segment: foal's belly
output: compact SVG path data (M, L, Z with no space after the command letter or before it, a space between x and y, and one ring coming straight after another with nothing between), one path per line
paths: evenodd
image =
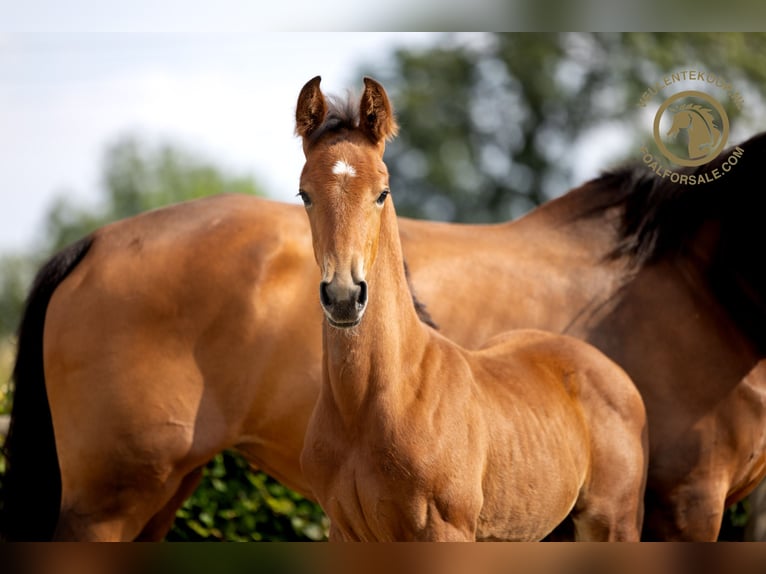
M575 506L582 483L578 478L582 473L574 471L571 475L563 477L559 480L552 480L546 476L541 476L525 485L505 486L504 491L500 496L496 491L491 497L487 491L487 496L479 518L476 540L519 541L534 541L541 540L555 529L569 514Z

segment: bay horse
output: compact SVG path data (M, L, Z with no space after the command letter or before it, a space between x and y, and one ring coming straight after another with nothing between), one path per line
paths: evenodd
M153 211L109 225L54 255L40 270L31 289L19 330L11 430L4 447L9 467L3 479L1 536L18 540L72 539L99 540L161 539L171 526L176 510L196 486L200 469L214 453L230 447L289 487L311 498L311 490L298 464L305 429L320 389L322 311L315 298L319 278L304 208L249 196L219 195ZM649 418L650 448L643 537L655 540L716 540L725 508L748 494L766 473L766 279L759 266L764 249L761 221L766 197L754 183L766 158L766 133L736 146L745 152L725 176L702 185L680 185L636 165L615 169L512 222L490 225L466 225L399 219L399 230L414 290L444 335L463 346L477 348L491 337L509 329L534 328L568 334L590 342L623 367L639 387ZM724 166L731 149L709 165L682 171L697 174Z
M406 278L396 216L383 157L386 142L398 131L390 103L382 84L365 77L357 121L341 121L328 107L317 76L303 87L297 104L296 131L302 138L306 160L300 179L300 196L308 213L315 257L320 270L319 297L325 316L323 327L322 385L306 434L300 463L313 492L330 519L330 539L352 541L542 540L571 514L577 540L640 540L648 446L645 411L640 395L627 374L593 346L572 337L535 330L517 330L501 334L478 350L463 349L420 320Z

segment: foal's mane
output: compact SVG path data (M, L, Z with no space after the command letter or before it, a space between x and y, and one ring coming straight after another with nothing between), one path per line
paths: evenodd
M359 109L358 98L350 90L344 98L334 95L328 95L326 98L328 108L324 121L316 130L309 135L309 141L313 143L317 141L326 134L331 133L340 133L346 130L353 130L359 127Z
M585 216L597 216L612 208L619 208L617 240L609 255L614 258L628 256L637 269L669 258L689 256L705 225L713 234L709 262L705 267L705 276L717 298L762 351L766 351L766 273L763 268L766 251L766 189L762 175L766 159L766 131L737 146L744 152L730 171L724 173L722 167L736 147L729 148L707 165L677 171L683 174L699 176L718 168L721 177L711 182L692 185L675 183L656 174L643 165L627 166L610 171L585 185Z

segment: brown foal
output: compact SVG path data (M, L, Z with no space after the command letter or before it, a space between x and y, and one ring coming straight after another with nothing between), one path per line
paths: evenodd
M397 128L386 93L380 84L366 77L357 121L342 121L322 95L318 76L306 84L299 97L296 119L306 158L300 183L321 276L319 298L324 311L322 381L319 398L308 427L301 462L307 480L331 520L331 539L374 541L411 540L539 540L571 514L577 540L638 540L641 530L648 447L645 413L641 398L626 373L594 347L571 337L532 330L506 332L475 352L463 349L420 321L405 277L400 239L383 156L386 140L394 136Z

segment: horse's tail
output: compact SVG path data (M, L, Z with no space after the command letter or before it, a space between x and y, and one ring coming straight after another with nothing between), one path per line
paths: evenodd
M67 247L51 258L38 272L28 297L18 332L17 355L12 377L14 383L13 402L9 431L3 447L6 469L0 485L0 538L7 540L48 540L52 538L59 517L61 498L61 479L50 409L46 389L43 362L43 333L47 308L54 291L86 255L94 240L89 236Z

